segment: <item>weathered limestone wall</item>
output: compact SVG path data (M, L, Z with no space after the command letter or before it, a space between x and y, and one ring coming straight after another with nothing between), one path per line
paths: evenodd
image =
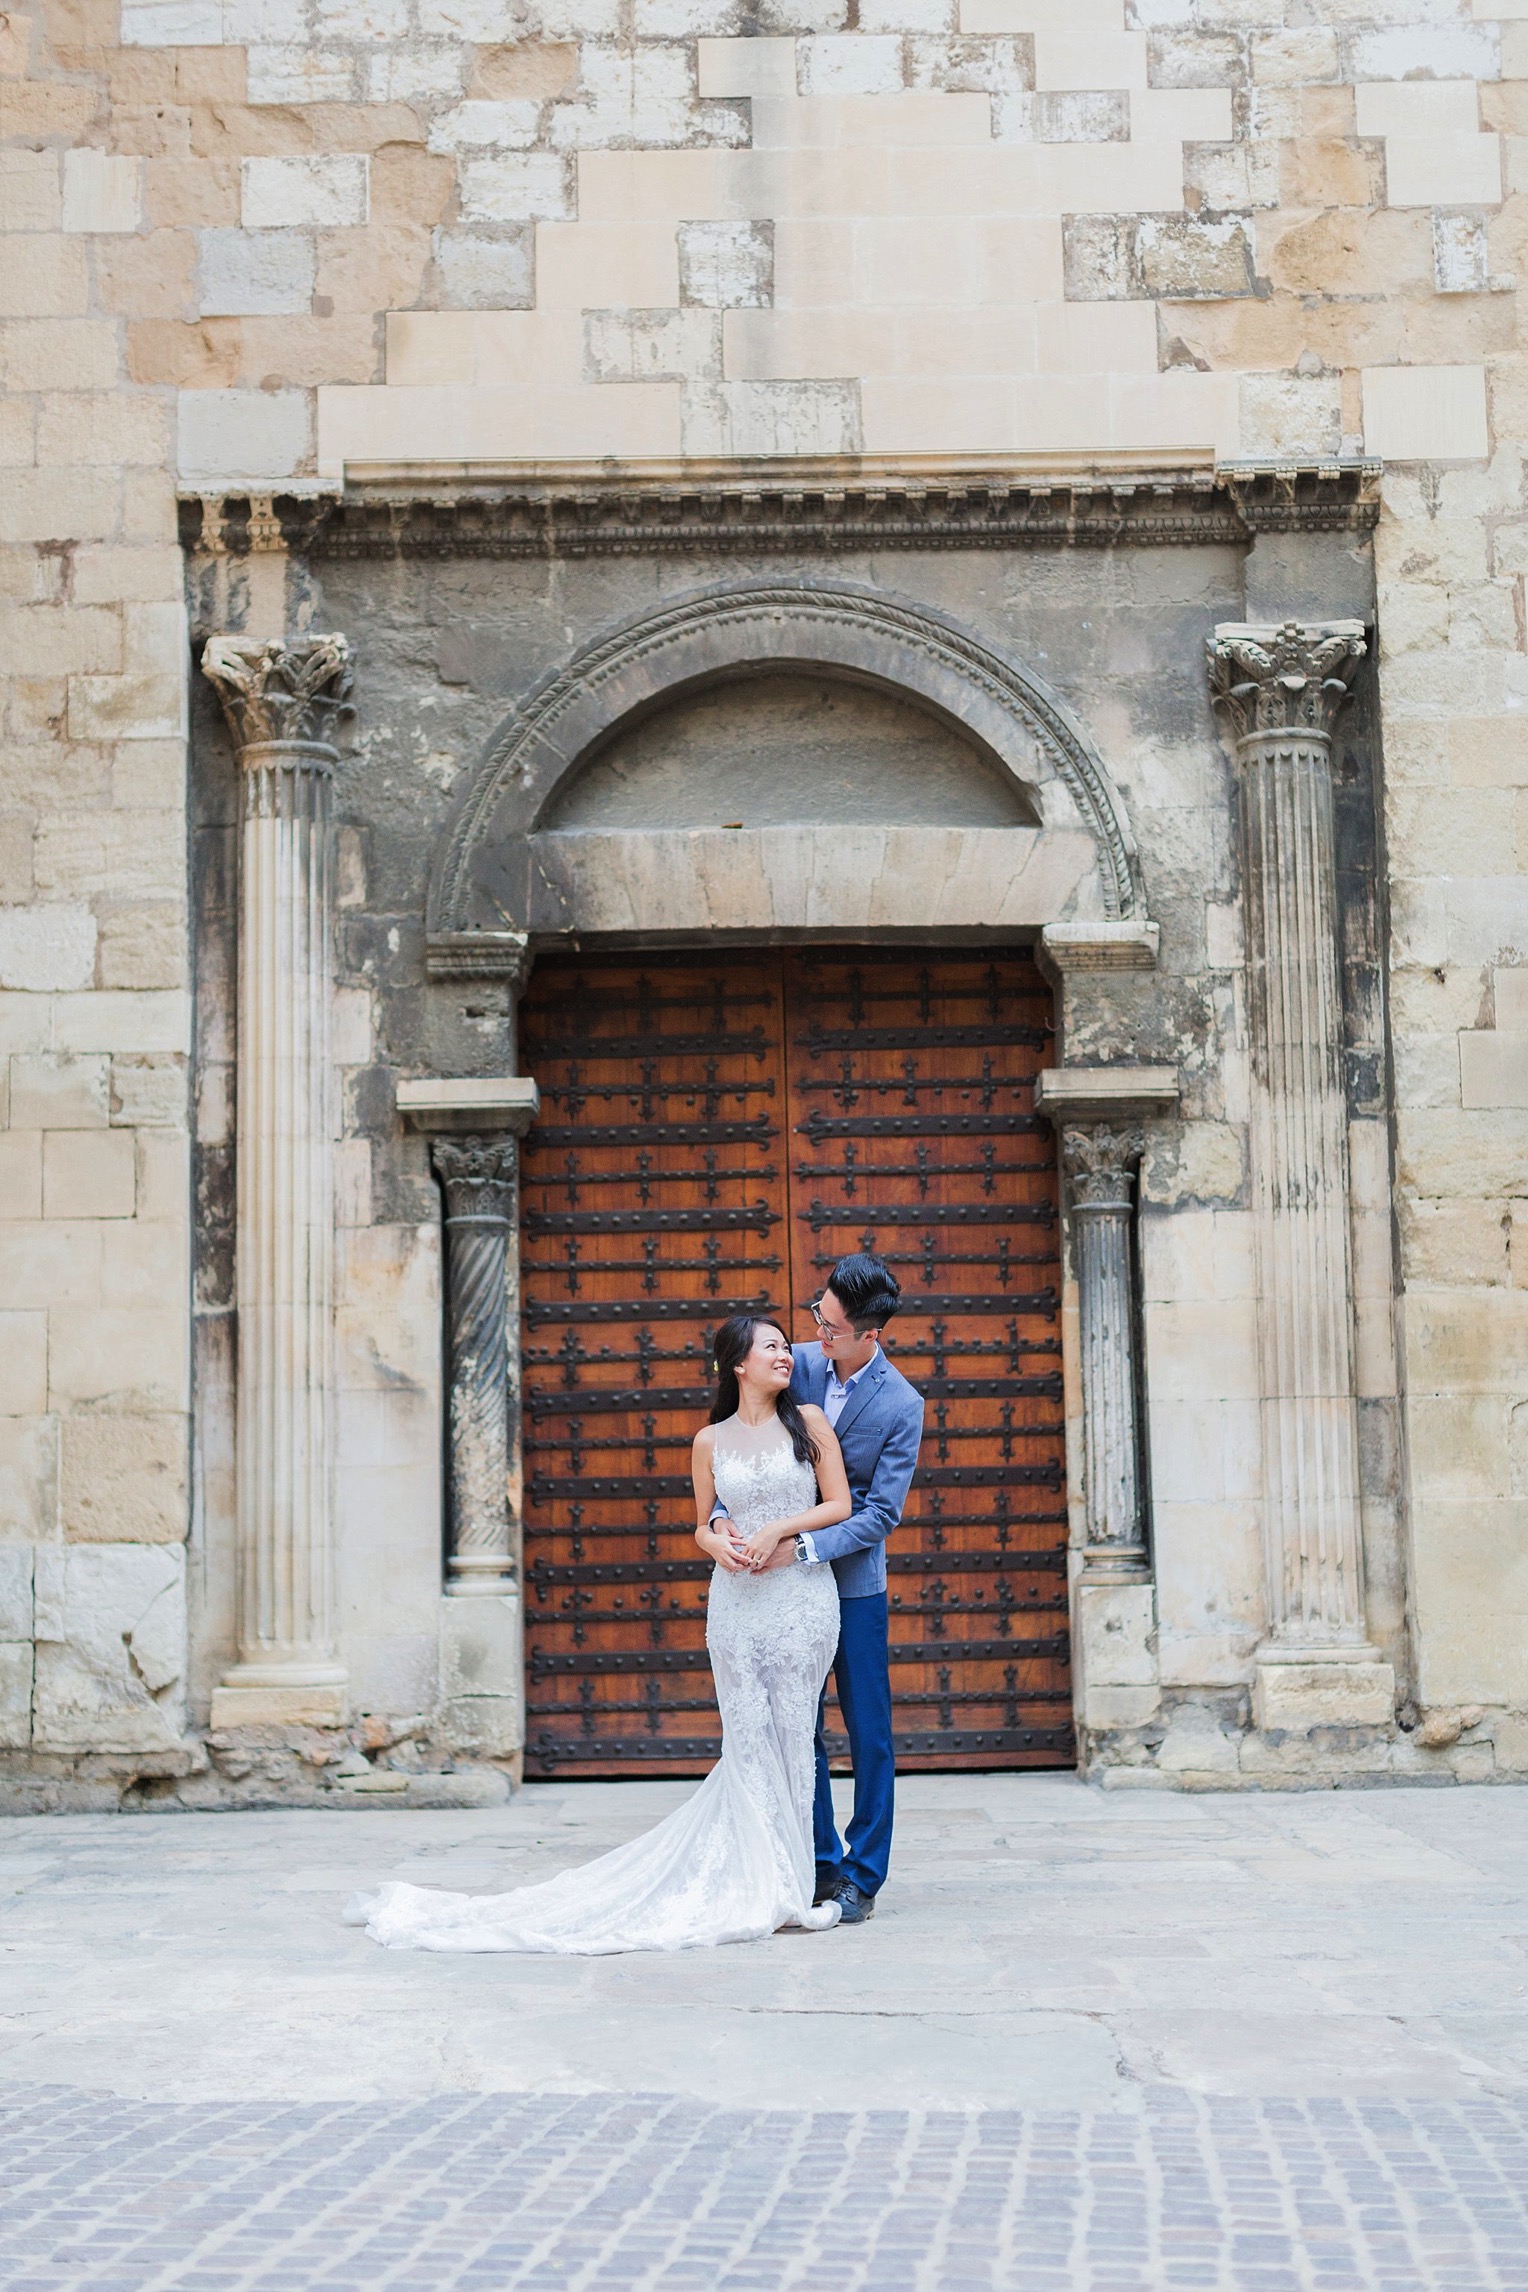
M27 1759L186 1763L188 1569L205 1694L233 1630L217 1542L231 1463L211 1407L192 1464L189 1133L226 1155L228 1044L207 1051L191 1101L186 637L175 490L298 490L400 460L821 453L1383 457L1377 653L1390 1040L1378 1025L1373 948L1347 948L1350 1012L1365 1003L1349 1086L1367 1486L1372 1628L1397 1646L1426 1735L1465 1729L1465 1772L1528 1767L1528 1329L1521 1237L1528 1005L1522 802L1528 779L1524 362L1518 312L1528 141L1528 27L1515 0L1311 0L1297 12L1251 0L859 0L813 0L748 21L727 6L451 0L415 18L401 0L64 0L60 1L6 17L0 45L0 627L8 685L0 789L0 1215L0 1743ZM369 1194L364 1111L339 1149L338 1305L357 1473L413 1473L423 1502L439 1391L432 1202L422 1168ZM1256 1505L1228 1389L1218 1448L1156 1454L1165 1685L1242 1692L1256 1572L1202 1509ZM1201 1124L1194 1167L1147 1160L1144 1263L1148 1329L1183 1329L1233 1384L1249 1302L1228 1142ZM268 557L233 568L226 624L255 633L343 625ZM1075 611L1042 641L1024 606L1014 643L1082 704L1111 757L1135 736L1094 693ZM1328 578L1301 585L1260 541L1235 614L1343 613L1347 544L1334 535ZM1207 961L1236 1007L1241 959L1226 852L1195 828L1180 863L1207 885ZM392 925L365 985L342 989L334 1051L362 1108ZM428 1667L426 1625L381 1603L366 1628L389 1683ZM364 632L363 709L431 667L387 652L389 599ZM457 742L421 716L397 771L438 787L460 767ZM226 1298L205 1295L197 1378L227 1389ZM387 904L341 839L340 916ZM564 635L586 608L586 574L557 574L549 610ZM1197 1438L1195 1372L1152 1393ZM1154 803L1151 750L1129 755L1139 834ZM1176 1201L1172 1235L1184 1267L1169 1273L1150 1205ZM1224 1773L1219 1732L1174 1771ZM351 1546L358 1618L380 1580ZM1162 784L1164 860L1183 804ZM961 559L979 620L986 560ZM440 575L443 619L471 605ZM1235 1055L1215 1085L1236 1109Z
M124 316L156 262L140 227L142 160L118 153L101 62L82 77L51 58L30 82L31 21L6 25L0 196L8 231L0 274L5 313L0 647L7 673L4 764L0 774L0 1032L8 1089L0 1160L0 1746L68 1757L93 1752L131 1772L184 1769L189 1461L188 976L185 845L186 625L173 499L174 407L166 393L135 389L123 367Z

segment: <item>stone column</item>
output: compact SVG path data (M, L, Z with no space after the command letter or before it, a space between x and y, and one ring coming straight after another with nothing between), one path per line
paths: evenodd
M432 1162L443 1191L448 1369L447 1418L448 1539L441 1621L441 1697L445 1729L456 1746L504 1758L518 1753L522 1738L521 1620L518 1582L521 1558L521 1477L517 1188L518 1142L540 1107L535 1082L527 1077L431 1078L399 1083L397 1104L408 1123L432 1134Z
M1332 817L1331 730L1366 648L1361 622L1220 627L1207 647L1212 696L1234 739L1239 775L1253 1081L1252 1159L1257 1219L1268 1637L1257 1658L1256 1718L1259 1726L1304 1728L1323 1723L1386 1723L1393 1717L1393 1675L1367 1642L1358 1487L1347 1123L1343 1081Z
M1082 1473L1085 1515L1085 1572L1113 1579L1147 1574L1137 1358L1139 1318L1135 1289L1133 1234L1134 1188L1145 1141L1142 1119L1175 1113L1180 1090L1175 1068L1114 1065L1052 1067L1038 1077L1035 1107L1057 1127L1068 1186L1078 1298L1078 1368L1082 1394Z
M509 1239L517 1208L517 1141L471 1136L435 1139L431 1157L444 1194L449 1385L448 1467L450 1518L446 1589L454 1594L501 1590L515 1575L510 1531L509 1480L512 1441L511 1408L518 1412L518 1378L511 1380L506 1287Z
M1145 1139L1137 1124L1064 1127L1061 1134L1062 1163L1068 1180L1078 1281L1080 1377L1083 1391L1085 1568L1094 1577L1144 1575L1146 1568L1137 1394L1136 1345L1137 1320L1131 1234L1134 1186Z
M1074 1681L1078 1722L1085 1739L1147 1723L1159 1706L1155 1598L1146 1543L1138 1358L1140 1331L1133 1248L1134 1194L1145 1137L1143 1119L1172 1114L1178 1105L1179 1083L1174 1068L1117 1065L1053 1067L1038 1077L1035 1107L1058 1128L1068 1195L1077 1302L1072 1354L1081 1403L1071 1403L1073 1483L1081 1482L1082 1564L1074 1583ZM1108 948L1079 940L1046 950L1049 967L1063 976L1079 946L1088 971L1109 971Z
M243 785L237 1069L237 1422L238 1662L213 1695L213 1725L342 1720L347 1676L335 1653L331 1430L333 1205L329 1017L332 998L330 798L336 751L324 736L346 704L353 675L345 639L329 635L288 643L212 638L203 649L202 669L219 693L236 747Z

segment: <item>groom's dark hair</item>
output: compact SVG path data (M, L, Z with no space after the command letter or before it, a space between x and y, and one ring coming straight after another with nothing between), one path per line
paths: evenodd
M883 1259L860 1251L839 1258L826 1282L841 1306L858 1336L870 1329L881 1327L899 1311L901 1300L900 1285Z

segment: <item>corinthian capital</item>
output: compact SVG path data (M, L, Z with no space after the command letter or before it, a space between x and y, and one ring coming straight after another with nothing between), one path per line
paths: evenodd
M436 1138L432 1144L432 1161L445 1191L448 1219L453 1222L464 1220L506 1222L512 1213L517 1163L516 1139L469 1136L456 1139Z
M1095 1124L1064 1127L1061 1134L1062 1156L1075 1204L1079 1208L1129 1209L1135 1169L1144 1149L1144 1135L1138 1124Z
M263 642L228 636L209 637L202 651L201 670L217 691L238 750L275 742L327 744L336 716L346 709L354 677L350 649L345 637L333 633L296 642Z
M1350 696L1351 679L1366 651L1363 624L1357 620L1322 623L1288 622L1277 628L1221 624L1206 644L1213 705L1224 713L1236 738L1293 732L1329 734L1338 712Z

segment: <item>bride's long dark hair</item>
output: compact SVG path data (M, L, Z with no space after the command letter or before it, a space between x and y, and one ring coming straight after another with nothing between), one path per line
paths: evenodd
M713 1344L713 1359L718 1379L708 1421L718 1423L736 1414L739 1406L738 1368L752 1350L757 1330L762 1326L780 1328L770 1317L743 1314L731 1317L718 1327ZM781 1392L776 1403L777 1418L789 1434L797 1461L815 1468L819 1453L797 1405L786 1390Z

